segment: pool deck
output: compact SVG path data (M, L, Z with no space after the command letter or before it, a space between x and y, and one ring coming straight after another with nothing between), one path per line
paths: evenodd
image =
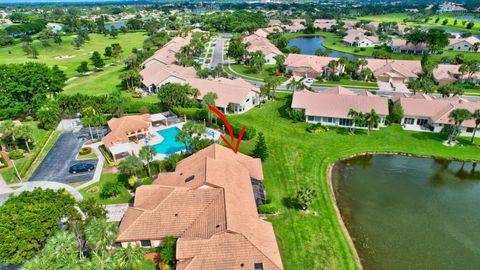
M137 155L139 150L142 146L149 144L147 145L153 146L157 144L160 144L165 139L157 132L159 131L170 128L175 127L182 129L183 126L185 122L180 122L182 123L179 123L167 126L157 126L152 127L151 132L152 130L152 136L146 144L144 141L142 141L135 145L135 148L139 148L134 150ZM213 139L215 141L219 141L221 133L213 129L209 128L207 128L207 133L202 136L205 138ZM154 156L154 160L163 160L167 158L171 154L158 154ZM211 133L213 132L213 137L209 135L206 135ZM180 153L183 151L178 151L180 152L176 152L176 153Z

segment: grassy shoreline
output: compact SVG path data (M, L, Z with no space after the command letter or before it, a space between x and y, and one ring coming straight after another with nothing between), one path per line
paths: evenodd
M273 224L283 259L285 269L303 269L306 264L312 269L358 269L354 253L335 213L334 198L330 195L328 180L328 167L341 159L358 153L373 152L399 152L420 155L431 155L445 158L478 159L480 155L480 147L468 143L468 138L461 138L462 146L448 147L442 145L443 138L440 134L403 131L400 126L396 125L373 132L368 137L363 130L354 135L350 135L348 129L331 128L328 132L312 134L305 131L307 123L293 123L285 117L285 109L290 95L282 93L276 101L271 101L259 108L254 109L244 114L228 117L238 122L254 127L265 135L270 155L263 165L267 194L279 208L281 213L277 216L268 219ZM316 214L305 215L289 203L299 187L306 184L314 187L319 193L318 199L311 205ZM240 151L249 154L253 148L255 140L241 142Z

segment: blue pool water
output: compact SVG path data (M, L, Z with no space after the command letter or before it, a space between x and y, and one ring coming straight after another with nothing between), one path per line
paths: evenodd
M157 153L158 154L172 154L186 149L184 144L182 143L184 142L177 142L175 138L177 134L181 131L179 128L175 127L171 127L171 128L164 129L157 132L158 134L164 138L164 140L159 144L154 145L153 147Z

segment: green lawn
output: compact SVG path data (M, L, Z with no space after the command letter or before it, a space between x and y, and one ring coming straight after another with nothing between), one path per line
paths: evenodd
M238 74L232 73L233 75L237 75L237 77L239 73L241 78L242 77L248 79L255 79L253 80L263 81L266 77L271 77L275 69L275 65L265 65L263 69L260 73L256 73L255 70L247 66L238 64L234 64L236 65L231 65L231 68ZM282 81L286 81L288 79L284 77L279 77Z
M31 126L33 130L32 134L33 140L35 144L30 146L32 151L33 152L40 149L43 145L41 144L42 140L47 139L44 137L48 136L48 135L46 130L42 129L38 126L38 122L34 121L30 122L23 122L23 124ZM15 173L14 168L10 168L5 170L1 170L0 172L7 183L13 183L19 181ZM25 145L19 145L19 149L20 148L25 150L26 156L14 161L17 168L21 172L29 159L30 156L27 151Z
M366 87L378 89L378 87L377 83L361 81L356 81L343 78L339 80L341 81L317 81L313 83L314 86L325 85L340 85L356 87Z
M125 175L118 173L112 174L102 174L101 178L99 182L84 188L79 191L85 197L83 198L88 198L92 197L98 200L100 204L110 204L129 203L132 197L127 190L124 185L126 181ZM108 182L113 182L118 181L122 183L122 188L121 192L119 196L114 198L104 199L100 198L100 190L103 185ZM92 191L96 190L96 192Z
M76 94L78 93L88 95L101 95L108 94L116 90L122 90L120 76L125 70L124 64L118 64L116 65L107 67L102 71L91 73L90 75L74 79L66 84L64 88L63 93L68 94Z
M132 32L134 33L119 34L116 39L99 34L89 34L91 40L78 50L75 49L71 43L74 37L75 36L66 36L62 37L63 41L62 45L57 45L52 42L50 47L44 48L37 40L33 43L36 47L39 53L38 59L32 59L27 57L21 48L21 44L17 44L10 46L0 48L0 64L13 63L21 63L29 61L42 62L51 66L58 65L61 69L65 71L68 77L71 77L78 74L75 70L79 65L81 61L89 61L90 56L89 52L98 51L103 55L105 47L109 46L114 43L119 43L123 49L122 57L130 53L133 47L142 48L143 41L146 37L144 32ZM76 57L66 59L55 59L55 57L68 55ZM105 59L105 62L111 62L115 59Z
M339 225L335 212L327 179L327 167L337 160L356 153L371 152L402 152L423 155L433 155L443 157L453 157L461 159L480 159L480 148L469 144L464 138L457 147L447 147L442 145L443 138L438 134L403 131L400 126L394 126L371 132L369 137L364 131L357 135L349 135L348 129L332 129L326 133L312 134L305 131L307 123L294 123L284 117L288 94L280 94L279 100L269 102L260 108L256 108L244 114L228 117L231 119L255 128L265 134L269 152L269 157L263 165L267 195L280 210L280 215L269 219L273 224L280 248L285 269L294 270L315 269L358 269L351 249ZM295 195L298 188L303 185L312 185L319 193L319 198L312 204L312 210L319 213L306 215L291 207L289 202ZM248 153L252 150L255 140L242 142L240 152Z
M454 25L455 18L451 17L456 15L447 14L437 15L429 17L428 22L417 23L415 22L403 22L409 19L409 14L405 13L392 13L390 14L375 15L369 16L365 16L356 18L362 20L374 21L385 22L396 22L400 24L404 24L408 25L424 27L431 27L447 29L459 31L468 31L474 33L480 33L480 23L476 22L472 29L466 29L466 24L470 20L461 19L457 19L457 25ZM445 19L449 19L447 25L442 25L442 21ZM436 17L440 17L439 23L435 23ZM465 25L462 25L462 21L466 21Z

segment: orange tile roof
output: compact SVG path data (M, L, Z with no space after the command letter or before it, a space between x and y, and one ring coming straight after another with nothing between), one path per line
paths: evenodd
M272 225L259 218L255 202L251 179L263 180L261 161L239 153L235 154L228 148L215 144L179 162L174 173L161 173L151 186L141 186L137 191L134 206L128 210L120 225L118 241L125 242L149 239L155 240L170 236L178 237L177 248L178 269L207 269L212 270L239 269L242 263L248 269L253 268L253 263L263 263L265 269L283 269L282 263Z
M130 133L134 133L138 131L144 131L148 129L151 125L150 116L148 113L143 115L131 116L126 116L119 118L113 118L107 122L110 130L110 131L102 140L103 144L108 147L118 144L125 143L129 141L128 136Z

